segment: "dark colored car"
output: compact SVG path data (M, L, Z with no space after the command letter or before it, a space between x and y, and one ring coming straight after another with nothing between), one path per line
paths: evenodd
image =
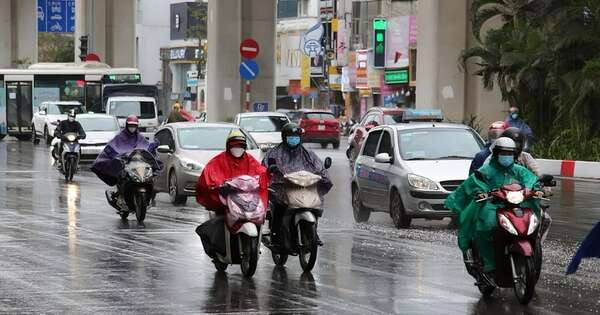
M340 142L340 131L339 122L332 112L320 110L304 110L300 112L298 122L299 126L305 130L303 141L306 143L321 143L322 148L326 148L329 143L331 143L334 149L339 148Z
M355 160L357 154L369 130L380 125L391 125L403 122L403 116L407 109L401 108L392 108L374 107L369 110L358 124L354 126L349 136L348 145L346 152L347 157L351 160Z

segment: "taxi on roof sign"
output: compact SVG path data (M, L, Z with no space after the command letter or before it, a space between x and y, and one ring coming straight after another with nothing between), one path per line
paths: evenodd
M444 117L441 109L410 109L403 113L403 121L407 122L414 121L435 122L439 122L443 121Z

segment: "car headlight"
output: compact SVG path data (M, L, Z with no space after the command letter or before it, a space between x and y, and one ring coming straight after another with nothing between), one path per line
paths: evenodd
M500 225L507 231L512 234L514 235L518 235L518 233L510 221L504 215L500 214L498 216Z
M539 221L536 215L534 214L533 213L530 219L528 231L528 235L531 235L536 229L539 223Z
M182 159L180 161L180 165L185 169L191 171L201 171L204 167L204 165L203 164L188 160Z
M75 136L71 134L72 135L68 135L67 138L67 140L70 142L74 142L76 140L76 136Z
M514 205L519 205L524 199L524 195L522 191L510 191L506 193L506 197L507 201Z
M425 190L439 190L438 186L437 186L436 182L433 181L429 179L418 175L412 174L408 174L408 184L414 188Z

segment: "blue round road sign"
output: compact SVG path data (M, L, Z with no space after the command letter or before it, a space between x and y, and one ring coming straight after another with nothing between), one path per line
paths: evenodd
M257 77L259 73L259 69L258 65L255 61L251 60L243 60L240 65L239 68L239 72L241 77L246 80L252 80L256 78Z

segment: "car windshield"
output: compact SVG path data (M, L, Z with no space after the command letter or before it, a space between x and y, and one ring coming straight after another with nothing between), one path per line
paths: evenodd
M225 150L226 140L227 136L232 129L229 127L204 128L200 127L195 127L193 128L182 128L177 130L178 138L181 148L185 150ZM253 150L257 149L257 145L254 142L247 134L247 146L248 150Z
M329 113L326 113L314 112L312 113L306 113L305 115L306 119L315 119L324 120L335 119L335 117L333 114Z
M84 118L79 118L77 119L83 127L84 131L88 132L101 131L118 131L119 127L116 121L113 117L95 117L93 118L89 117Z
M483 148L483 144L476 134L472 131L467 129L446 129L436 128L434 129L426 129L410 130L399 132L399 148L403 160L429 160L452 159L471 159Z
M246 130L250 132L280 132L282 127L289 122L288 118L283 116L252 116L250 117L242 117L240 120L240 126Z
M132 101L128 100L126 101L111 101L109 110L110 114L115 116L119 118L125 118L130 115L135 115L142 119L150 119L156 117L155 113L154 104L153 102L145 101Z
M47 113L53 115L58 115L62 114L65 115L69 113L72 109L75 109L76 113L82 113L84 112L83 107L82 105L76 104L72 104L68 105L64 104L49 104L48 106Z
M384 124L388 125L391 124L396 124L401 123L404 121L402 120L403 114L399 113L395 113L393 114L384 114L383 116L384 120Z

